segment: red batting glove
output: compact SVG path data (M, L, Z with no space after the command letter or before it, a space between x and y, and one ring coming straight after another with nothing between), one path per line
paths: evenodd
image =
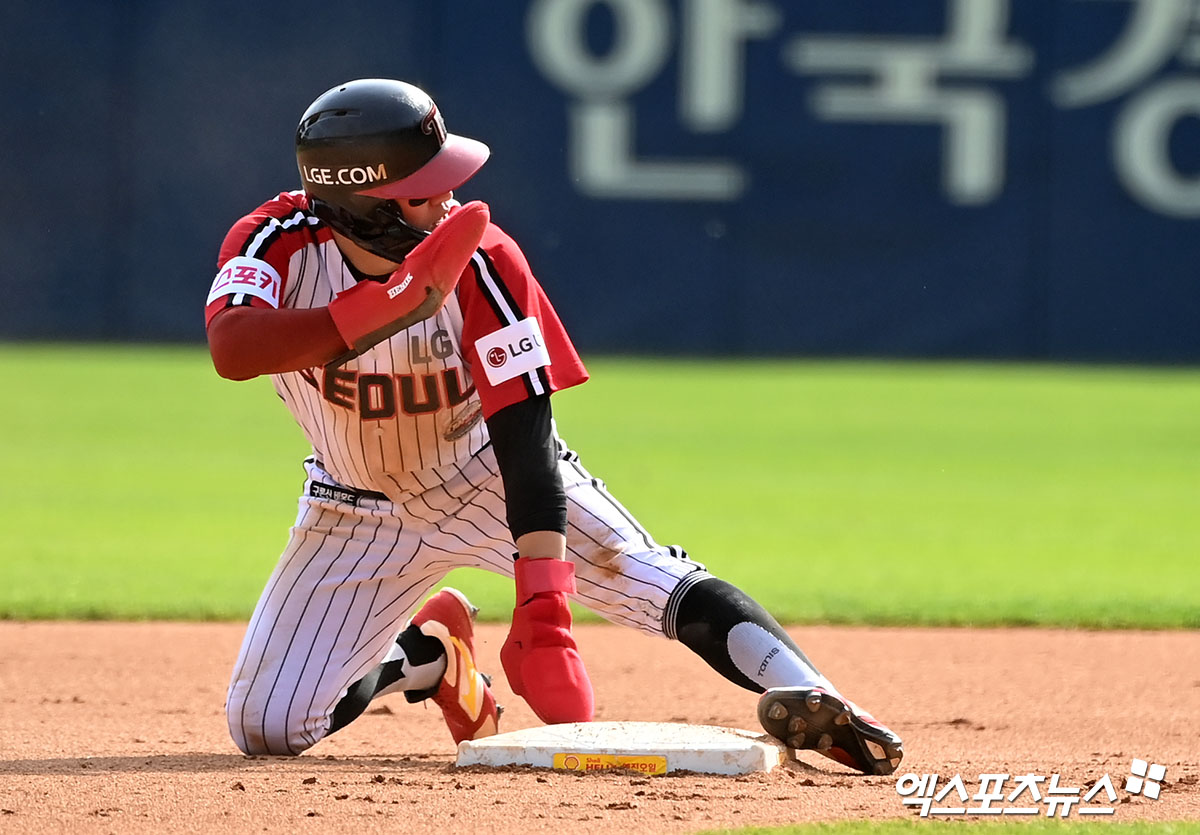
M591 721L594 711L594 697L590 681L571 632L572 618L565 594L575 592L574 567L572 563L558 559L521 557L514 564L517 605L509 634L500 651L501 662L513 691L525 699L538 717L547 724Z
M351 350L333 362L338 364L360 354L398 332L437 313L454 288L477 248L490 219L489 208L483 202L473 201L463 206L457 207L423 240L413 249L386 282L365 280L337 295L327 308L340 335Z

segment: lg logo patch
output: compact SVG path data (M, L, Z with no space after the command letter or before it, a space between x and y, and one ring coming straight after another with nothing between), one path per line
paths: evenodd
M485 336L475 342L476 355L481 359L488 382L493 386L551 364L551 359L536 318L529 317Z

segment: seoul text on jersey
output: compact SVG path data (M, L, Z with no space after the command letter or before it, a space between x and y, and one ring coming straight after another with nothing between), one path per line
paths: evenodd
M328 367L320 370L320 379L312 368L301 373L306 382L318 389L327 401L339 407L355 411L362 420L379 420L393 418L399 414L411 416L429 414L465 403L475 392L475 385L466 385L461 369L456 367L447 368L436 374L387 374Z

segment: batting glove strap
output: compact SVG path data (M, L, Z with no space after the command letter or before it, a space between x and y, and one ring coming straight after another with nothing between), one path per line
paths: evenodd
M514 572L517 605L521 606L540 593L548 593L575 594L577 589L573 562L553 558L541 558L519 557L514 564Z

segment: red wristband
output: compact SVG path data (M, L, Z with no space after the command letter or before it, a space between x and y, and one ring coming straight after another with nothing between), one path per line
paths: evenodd
M517 606L522 605L538 593L549 592L560 592L566 594L572 594L576 592L574 565L569 561L552 558L542 558L520 557L514 564L514 572Z

